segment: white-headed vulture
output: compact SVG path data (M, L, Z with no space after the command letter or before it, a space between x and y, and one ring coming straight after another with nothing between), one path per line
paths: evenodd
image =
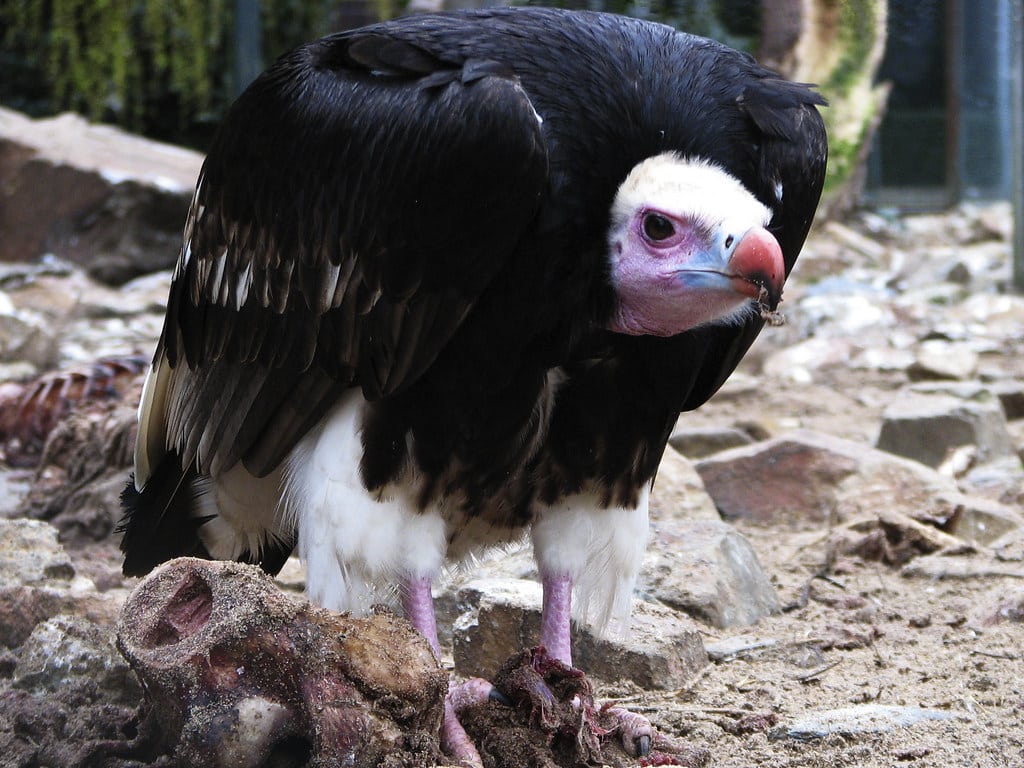
M310 598L331 609L359 611L397 595L409 619L438 648L430 586L445 564L530 534L544 591L541 643L554 658L570 665L569 615L601 625L625 619L646 545L648 492L678 414L703 404L728 377L775 308L811 224L823 184L827 149L818 93L761 67L745 54L662 25L600 13L507 9L412 16L326 37L284 55L242 94L228 112L201 170L173 277L163 332L142 394L134 479L125 491L124 571L138 575L179 554L250 561L274 573L294 549L305 560ZM459 759L474 760L449 717L446 742ZM640 727L633 746L643 753L651 741Z

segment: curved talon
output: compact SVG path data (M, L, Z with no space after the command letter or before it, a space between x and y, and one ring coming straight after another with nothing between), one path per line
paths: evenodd
M489 681L479 678L472 678L450 688L447 698L453 707L453 711L457 714L468 708L495 698L496 688ZM505 696L497 692L497 696Z
M637 757L645 757L650 754L652 742L651 736L647 735L641 735L634 740L634 744L635 752Z
M514 702L507 696L495 687L492 687L487 698L508 707L514 707Z
M616 705L605 707L605 712L616 720L618 733L623 747L628 753L638 757L645 757L651 752L652 746L657 734L647 718Z

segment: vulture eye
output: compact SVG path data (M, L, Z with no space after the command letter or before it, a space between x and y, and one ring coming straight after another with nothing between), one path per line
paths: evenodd
M643 223L643 227L644 233L651 241L656 242L665 240L672 236L675 232L674 224L666 217L656 213L649 213L644 216Z

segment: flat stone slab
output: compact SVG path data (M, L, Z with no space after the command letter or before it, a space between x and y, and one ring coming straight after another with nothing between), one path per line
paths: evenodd
M692 681L708 662L700 631L694 621L667 608L642 601L635 601L629 628L617 636L598 637L590 629L573 626L573 664L589 675L607 682L629 680L647 689L669 689L682 687ZM512 653L537 644L540 636L541 586L534 581L511 579L488 579L469 582L460 590L460 603L477 603L477 608L468 611L457 620L453 629L453 654L456 674L491 679Z
M895 729L909 727L924 721L956 719L957 715L947 711L904 706L862 705L807 713L793 721L773 730L770 734L773 739L786 738L800 740L813 740L832 735L853 735L869 733L885 733Z
M929 506L937 495L954 493L958 490L952 480L917 462L855 442L807 430L796 430L770 440L720 453L697 463L696 468L722 516L728 519L748 519L763 523L804 521L843 522L865 513L874 514L881 510L912 512Z
M988 553L958 554L941 552L918 558L904 566L900 572L903 577L933 580L984 579L996 577L1004 577L1024 579L1024 563L1017 561L1006 562Z

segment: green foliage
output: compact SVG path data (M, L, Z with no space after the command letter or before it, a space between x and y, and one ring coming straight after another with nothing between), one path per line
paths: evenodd
M71 110L157 138L205 147L220 116L240 89L234 81L234 0L0 0L0 103L38 116ZM693 33L711 36L749 51L755 43L760 0L554 0L520 0L524 2L611 11L661 21ZM263 60L258 70L292 47L337 28L398 15L408 3L401 0L260 0Z
M203 145L220 114L235 96L233 46L234 0L0 0L0 69L10 74L0 79L0 102L36 115L72 110L160 138ZM328 32L330 3L325 0L261 0L263 66L291 47Z
M839 53L821 83L820 90L829 100L830 106L823 114L829 137L829 156L823 198L826 209L836 204L836 211L851 203L856 196L849 193L851 183L860 184L863 180L857 174L863 163L876 126L876 118L884 104L886 89L874 86L874 76L880 61L885 32L885 0L825 0L825 4L837 12L835 50Z
M863 79L866 69L871 67L871 60L877 43L876 36L879 30L877 22L879 0L833 0L838 2L839 18L838 28L841 56L822 86L823 90L838 97L845 97Z

